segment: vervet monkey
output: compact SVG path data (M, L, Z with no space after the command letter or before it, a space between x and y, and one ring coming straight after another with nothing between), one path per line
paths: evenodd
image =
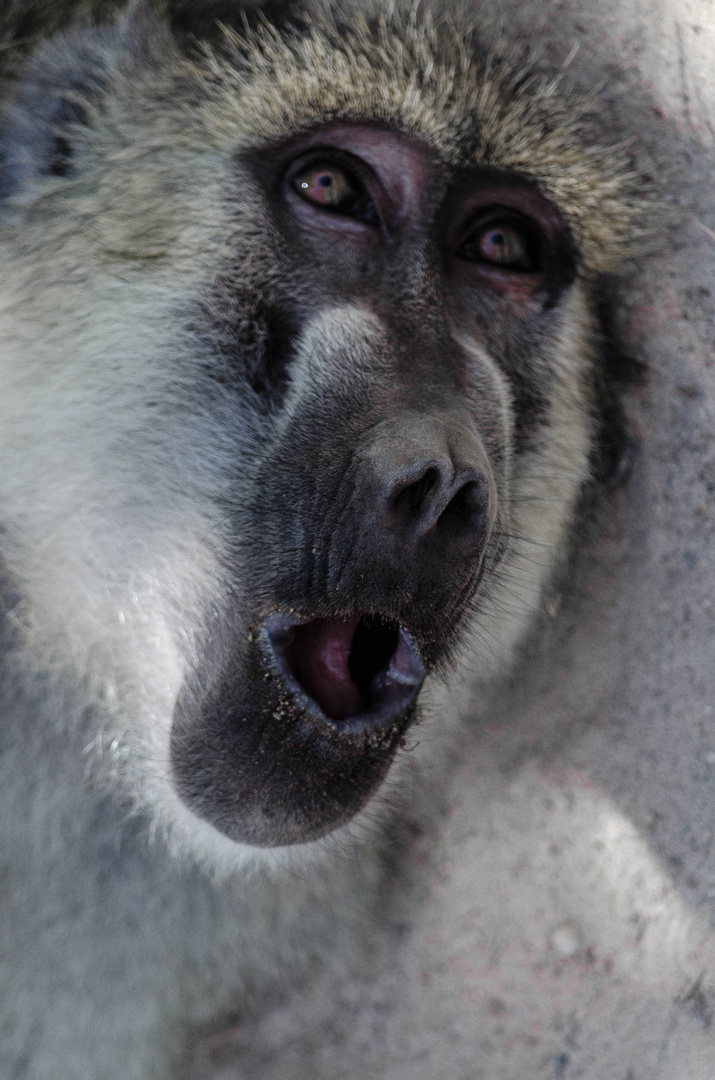
M362 16L345 8L244 13L238 5L9 2L0 18L6 76L0 136L0 461L2 621L0 1059L2 1077L42 1080L155 1080L169 1076L198 1027L245 1010L254 995L316 955L351 949L379 874L379 829L400 776L405 736L430 692L448 726L450 681L466 670L485 678L504 669L567 545L580 494L593 472L603 366L595 298L600 276L618 267L632 230L638 190L623 154L586 142L575 106L529 74L480 28L423 8Z

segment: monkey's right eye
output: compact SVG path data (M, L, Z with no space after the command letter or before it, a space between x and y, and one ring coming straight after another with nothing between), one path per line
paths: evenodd
M378 219L374 205L361 184L347 171L341 167L331 163L319 162L302 168L292 179L292 187L301 198L316 205L346 216L355 217L372 224L377 223Z

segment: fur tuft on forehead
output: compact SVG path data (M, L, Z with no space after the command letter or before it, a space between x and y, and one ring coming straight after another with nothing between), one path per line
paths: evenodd
M391 124L426 141L448 167L480 166L518 173L531 181L565 213L580 255L582 271L613 272L632 251L644 205L643 181L631 165L624 147L605 147L589 141L582 122L592 103L586 98L575 102L558 94L555 83L533 76L517 56L491 49L471 29L412 10L409 14L353 19L348 27L323 16L301 29L279 29L267 23L241 34L227 28L221 48L207 49L196 70L210 101L209 116L220 117L222 128L233 115L239 142L271 143L334 120L375 121Z

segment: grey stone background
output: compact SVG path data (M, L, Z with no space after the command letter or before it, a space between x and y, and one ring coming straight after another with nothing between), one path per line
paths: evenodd
M323 972L255 1018L203 1046L200 1058L214 1080L689 1080L715 1078L715 580L711 540L715 526L715 173L715 3L711 0L536 0L493 4L511 35L531 37L544 48L541 66L555 73L569 60L563 86L584 90L599 86L605 128L612 137L636 137L635 156L662 181L668 199L681 210L676 224L661 228L660 251L641 259L632 277L619 288L619 332L626 349L649 366L646 381L629 397L629 412L642 444L628 483L605 498L560 593L548 598L540 627L509 683L488 695L476 685L464 691L464 723L453 751L416 780L398 837L370 954L353 978ZM438 741L426 725L415 737Z

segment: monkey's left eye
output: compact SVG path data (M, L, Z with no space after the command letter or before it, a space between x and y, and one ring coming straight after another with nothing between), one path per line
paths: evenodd
M355 217L372 224L377 223L378 216L374 205L361 183L346 170L332 163L319 162L302 168L292 179L292 188L305 200L324 208L346 216Z
M457 251L458 256L465 259L489 264L502 268L529 271L537 268L537 260L532 239L526 230L512 223L496 221L482 226L464 242Z

